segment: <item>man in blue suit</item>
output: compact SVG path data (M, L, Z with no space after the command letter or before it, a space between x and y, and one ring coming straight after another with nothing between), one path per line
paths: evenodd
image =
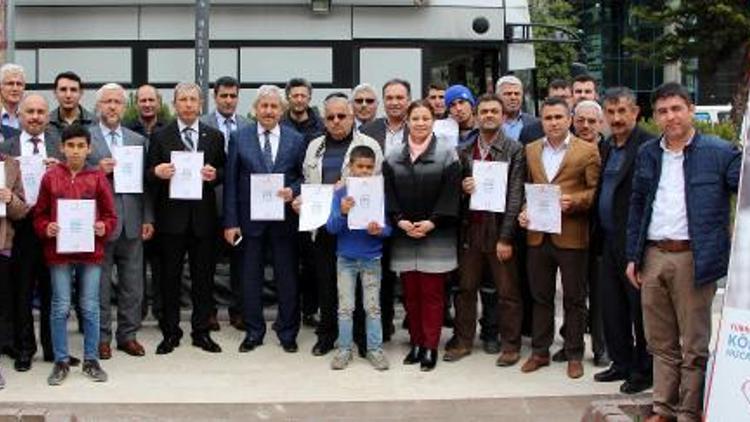
M279 313L273 326L284 350L290 354L298 351L296 340L300 322L299 318L297 288L297 261L296 244L297 220L290 207L292 199L300 193L300 185L303 179L302 167L305 151L303 136L289 127L279 125L284 107L284 92L276 86L264 85L259 88L254 107L257 122L230 135L224 192L224 215L225 239L231 244L236 244L244 237L244 252L242 269L243 291L243 316L247 334L239 348L239 352L247 352L262 344L266 329L262 311L262 292L264 252L270 249L273 256L273 269L278 288ZM284 174L284 187L276 193L286 202L284 221L251 221L250 210L250 175L267 173Z

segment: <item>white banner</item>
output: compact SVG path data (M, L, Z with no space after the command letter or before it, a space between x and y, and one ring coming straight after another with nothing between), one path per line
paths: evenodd
M750 182L750 149L744 148L733 240L723 306L712 363L707 372L706 388L705 421L719 422L730 421L750 421L750 259ZM741 142L747 147L750 143L750 119L747 108L741 132Z

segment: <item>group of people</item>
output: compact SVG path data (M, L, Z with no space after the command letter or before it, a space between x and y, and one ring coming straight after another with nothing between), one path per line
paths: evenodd
M41 312L40 334L44 360L54 362L49 385L60 385L79 360L67 352L67 321L72 306L77 310L84 336L83 372L96 381L108 379L98 360L111 358L113 337L118 350L135 357L146 354L137 337L143 313L146 262L150 265L159 302L157 316L163 337L155 353L168 354L181 344L180 299L185 255L190 274L191 344L213 354L223 351L209 333L217 328L213 294L217 260L229 259L232 299L229 308L231 325L246 332L238 351L247 353L263 345L267 327L262 313L266 265L272 266L279 309L273 328L284 352L298 352L296 339L302 323L316 326L315 356L332 353L331 368L342 370L352 361L354 348L378 370L389 369L389 360L381 345L394 335L394 290L400 279L411 347L402 362L429 371L436 367L442 326L451 305L456 310L452 334L441 360L453 363L474 352L480 299L483 349L498 354L496 365L509 368L521 360L523 335L531 336L531 352L519 369L527 374L555 362L566 362L569 378L583 377L584 333L590 330L595 365L607 368L593 376L599 382L623 381L622 393L636 393L654 387L654 420L699 420L711 325L711 303L718 279L726 273L729 250L729 197L737 189L741 153L728 142L695 131L691 96L682 85L667 82L652 93L653 117L663 133L657 137L638 128L639 107L633 91L622 86L600 91L590 75L552 82L538 118L523 112L523 83L513 75L500 77L493 92L476 96L466 86L431 84L424 99L414 100L409 82L397 78L384 83L381 93L365 82L347 93L330 93L319 112L310 106L313 86L303 78L291 79L284 89L269 84L258 88L249 120L237 112L240 84L232 77L221 77L213 86L215 109L201 116L204 99L197 84L180 82L173 91L174 121L160 121L161 96L153 85L140 86L135 93L137 120L123 122L128 94L119 84L105 84L97 91L95 115L81 106L82 82L73 71L58 74L53 87L59 107L51 111L43 96L25 93L24 70L10 63L0 67L3 136L0 151L6 177L0 196L7 209L0 222L0 350L14 357L16 371L29 371L37 348L31 302L38 295ZM95 252L67 254L56 249L58 199L96 200ZM358 203L347 193L347 179L383 175L384 217L355 230L346 221ZM507 170L503 213L475 210L470 199L478 188L473 169L478 161L504 162ZM312 232L298 231L302 184L328 184L336 186L327 223ZM175 199L170 194L170 182L177 170L170 157L180 151L203 152L201 199ZM556 233L537 231L526 201L527 184L558 186L561 229ZM283 221L252 218L253 175L283 174L283 187L275 193L286 204ZM143 147L143 191L120 193L114 188L115 148ZM551 354L555 331L555 294L559 270L563 296L563 348ZM47 169L37 192L30 192L23 170L30 156L40 156ZM117 303L117 328L112 336L112 303ZM376 117L381 99L385 116ZM71 306L72 290L80 299Z

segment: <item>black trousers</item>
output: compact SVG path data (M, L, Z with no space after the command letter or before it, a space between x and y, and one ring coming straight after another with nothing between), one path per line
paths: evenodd
M244 243L234 246L228 244L224 238L222 229L216 238L216 261L214 265L214 288L212 314L217 315L217 305L227 305L228 313L230 317L241 317L242 313L242 288L241 277L242 271L241 267ZM228 263L229 267L229 281L228 285L223 279L217 279L216 274L217 266L221 263Z
M11 285L10 262L10 258L0 254L0 355L5 350L14 350L14 338L13 315L14 311L13 296L13 286Z
M11 263L11 269L13 276L11 280L13 309L12 316L15 348L18 353L30 356L36 353L37 349L32 311L32 304L35 286L38 290L40 302L40 339L45 359L53 357L50 328L51 288L49 270L44 260L42 244L34 232L31 218L29 217L14 223L15 232Z
M143 268L144 292L143 309L142 314L145 318L148 312L149 303L150 304L153 316L159 320L161 316L161 296L160 292L162 260L161 255L161 244L158 233L154 233L154 236L149 240L144 242L144 263ZM148 279L147 270L147 265L150 270L152 276Z
M641 292L633 287L625 276L625 264L624 259L619 259L612 243L605 235L600 280L600 297L607 350L615 368L629 375L636 374L646 376L651 375L652 365L652 358L648 351L645 337L641 304Z
M191 233L183 234L170 234L160 233L162 265L162 277L160 285L162 304L161 317L159 321L159 326L164 336L181 336L183 331L179 328L180 314L180 290L184 257L187 252L190 272L191 287L192 315L191 319L192 333L196 335L208 332L208 322L213 306L213 266L215 262L214 253L215 240L214 236L202 237L195 236Z
M320 322L316 331L319 341L327 342L333 344L338 337L338 320L337 315L338 307L337 284L336 251L336 236L330 234L322 227L317 231L313 245L314 262L317 285L317 296L320 309Z
M318 292L318 285L316 277L317 270L315 266L316 256L310 232L298 232L297 237L298 242L299 272L298 279L299 283L300 303L303 316L313 315L317 313L319 307Z

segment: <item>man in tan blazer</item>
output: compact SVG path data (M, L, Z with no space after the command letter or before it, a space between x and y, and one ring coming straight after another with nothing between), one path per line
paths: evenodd
M572 135L569 131L571 120L569 107L563 99L551 97L544 102L542 108L542 121L545 137L526 145L526 153L529 183L559 185L561 192L562 225L560 234L550 234L529 230L527 236L529 282L534 301L533 316L532 354L522 367L522 372L532 372L550 363L549 349L554 339L554 303L556 288L556 275L559 267L562 277L564 312L565 340L564 349L568 359L567 375L571 378L580 378L583 374L582 360L584 351L585 304L586 298L587 250L589 242L589 209L592 204L600 172L600 159L596 145L588 143ZM524 210L518 218L522 227L528 227L528 218Z

